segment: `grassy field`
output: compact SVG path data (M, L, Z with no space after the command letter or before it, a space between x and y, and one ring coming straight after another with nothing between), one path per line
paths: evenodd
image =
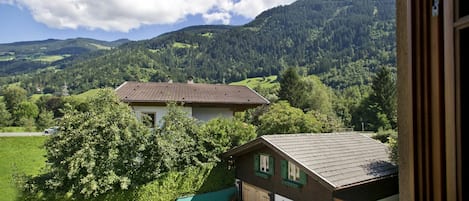
M278 85L277 76L273 75L273 76L264 77L260 77L250 78L236 82L230 83L230 85L240 85L247 86L251 88L254 88L260 85L261 87L270 88L275 87L275 85Z
M22 172L28 175L33 175L38 174L41 168L45 166L45 156L44 158L45 151L42 146L47 137L48 136L39 136L37 137L0 137L0 201L14 201L17 195L17 191L13 182L12 176L14 172Z
M52 62L64 59L65 58L69 56L67 55L45 55L41 56L37 58L33 59L33 61L39 61L48 62Z

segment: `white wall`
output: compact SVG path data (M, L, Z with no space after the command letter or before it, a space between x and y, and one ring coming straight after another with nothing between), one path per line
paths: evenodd
M141 119L141 114L144 113L156 113L156 121L157 125L161 125L161 121L162 117L166 115L168 111L166 106L134 106L132 107L135 112L136 115L139 120ZM183 111L187 112L187 113L189 117L192 116L192 108L190 107L183 107Z
M193 108L192 109L192 116L197 119L203 121L207 121L211 119L219 117L228 118L232 118L233 116L233 111L229 108L217 108L199 107L195 107Z

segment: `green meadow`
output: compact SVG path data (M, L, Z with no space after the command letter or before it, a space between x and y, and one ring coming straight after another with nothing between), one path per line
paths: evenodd
M48 136L39 136L35 137L0 137L0 201L10 201L15 200L18 194L13 178L13 174L18 173L24 173L28 175L37 175L45 165L45 149L43 149L43 144L47 137Z

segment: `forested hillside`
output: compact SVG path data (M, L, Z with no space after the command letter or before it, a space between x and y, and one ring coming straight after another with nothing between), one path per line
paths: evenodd
M55 39L51 39L40 41L30 41L0 44L0 76L5 76L19 74L32 71L51 66L60 68L63 64L71 61L80 55L93 52L100 50L108 50L115 47L130 41L129 40L123 39L110 42L84 38L77 38L75 39L59 40Z
M303 73L318 75L325 84L336 89L341 89L356 85L368 84L379 66L395 66L395 0L300 0L288 6L282 6L265 11L245 26L202 26L190 27L148 40L127 43L118 48L60 63L51 68L22 75L4 77L0 80L1 84L19 82L31 93L38 87L58 91L65 82L72 93L78 93L89 89L108 86L115 87L127 80L154 81L165 81L169 75L174 81L182 81L190 75L195 77L196 82L230 82L252 77L276 75L288 67L301 67Z

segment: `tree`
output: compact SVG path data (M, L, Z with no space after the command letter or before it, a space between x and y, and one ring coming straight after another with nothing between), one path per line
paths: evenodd
M39 113L39 110L35 103L24 101L20 103L14 108L13 114L14 120L15 120L17 125L23 125L21 126L31 125L31 121L33 126L35 121L35 120Z
M306 114L300 109L290 106L290 104L284 101L280 101L280 102L273 104L268 111L259 117L260 123L258 130L258 134L260 135L288 133L300 133L317 132L321 132L321 125L315 118L312 114Z
M279 82L280 83L279 98L281 100L285 100L289 102L291 106L300 108L302 105L304 98L303 96L304 92L304 86L301 81L301 79L298 73L296 68L290 67L281 75Z
M301 80L301 85L303 86L303 90L300 92L304 94L299 97L303 97L304 99L300 108L306 111L311 111L313 110L320 113L328 115L333 113L332 106L332 99L334 95L331 89L324 85L321 81L317 76L312 75L305 77Z
M379 107L378 110L380 113L384 114L389 121L392 128L396 128L397 122L397 102L396 85L396 81L393 75L388 67L381 67L376 76L373 80L372 86L373 92L370 97L372 103L377 105Z
M45 109L42 109L38 116L37 120L36 121L36 127L40 130L41 130L45 129L54 125L54 115L52 111L49 111Z
M216 162L220 161L220 155L228 150L232 148L243 144L255 138L256 136L256 130L254 126L243 122L239 120L235 119L220 118L216 118L209 121L202 125L197 135L202 157L204 161L211 162L215 161Z
M0 100L0 127L9 126L11 122L11 115L9 111L8 111L6 106L4 102Z
M120 101L112 89L103 89L98 92L97 96L89 98L90 106L88 111L82 112L69 107L65 110L65 114L60 123L57 133L51 136L45 143L47 162L50 166L49 171L45 176L44 183L37 185L44 186L51 191L65 193L70 193L75 197L87 198L96 196L112 190L121 189L127 189L150 180L152 178L145 178L145 174L140 173L150 171L143 168L152 166L146 163L146 157L144 153L148 145L149 129L144 126L137 120L129 107Z
M197 142L197 135L199 127L195 119L188 116L187 113L174 103L170 103L168 106L168 113L162 118L161 127L156 130L156 138L154 141L156 153L160 154L160 157L155 157L155 160L161 162L161 171L166 172L170 170L181 170L188 166L195 165L200 162L198 157Z
M27 91L24 89L20 87L16 86L10 86L6 88L4 88L3 93L4 99L7 109L10 113L13 113L15 107L22 102L26 101L27 97Z
M369 96L363 100L353 113L352 118L352 122L356 128L361 130L363 126L367 130L377 131L379 129L395 129L397 124L397 109L396 111L397 103L395 79L392 76L391 72L388 68L384 67L379 70L379 71L373 80L372 90Z

